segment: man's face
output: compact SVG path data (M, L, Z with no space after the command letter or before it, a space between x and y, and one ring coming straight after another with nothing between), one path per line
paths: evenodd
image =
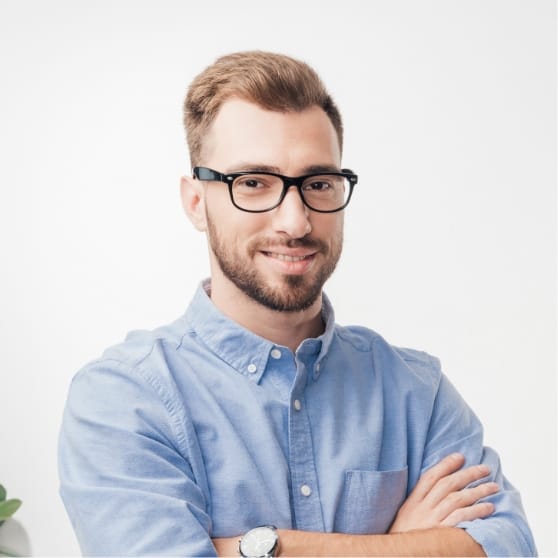
M343 227L343 212L329 214L317 213L305 207L296 188L290 188L281 205L266 213L248 213L235 208L231 203L227 185L219 182L205 183L206 227L209 239L212 269L212 291L224 284L228 289L232 285L255 301L275 311L304 311L317 301L323 285L335 268L341 254ZM318 106L299 112L283 113L265 110L254 104L238 99L230 99L224 103L210 129L203 148L203 165L223 173L239 171L266 170L289 176L295 176L312 173L315 168L340 168L340 150L336 133L326 113Z

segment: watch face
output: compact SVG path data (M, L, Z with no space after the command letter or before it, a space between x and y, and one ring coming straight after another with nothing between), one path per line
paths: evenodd
M241 540L240 545L241 554L246 557L264 557L272 555L272 553L278 541L278 535L273 527L263 526L252 529L245 534Z

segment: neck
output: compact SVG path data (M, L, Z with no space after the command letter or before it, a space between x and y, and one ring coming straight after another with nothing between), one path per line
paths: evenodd
M249 297L228 281L221 282L213 276L211 286L211 300L220 311L243 327L259 336L279 345L286 346L294 352L305 339L318 337L325 330L321 314L322 299L321 294L309 309L296 312L285 312L273 310L262 305Z

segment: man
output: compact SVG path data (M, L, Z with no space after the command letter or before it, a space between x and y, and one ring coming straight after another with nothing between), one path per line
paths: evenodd
M185 103L185 123L194 175L182 179L182 204L195 227L207 235L212 277L201 284L183 318L153 332L136 332L79 372L72 384L60 436L61 493L84 553L111 555L311 555L533 555L536 551L518 494L503 475L497 454L482 444L482 426L445 377L436 359L420 352L395 348L367 328L338 326L322 288L338 262L342 247L344 211L359 178L341 165L343 133L340 113L315 72L302 62L273 53L247 52L224 56L200 74L191 85Z

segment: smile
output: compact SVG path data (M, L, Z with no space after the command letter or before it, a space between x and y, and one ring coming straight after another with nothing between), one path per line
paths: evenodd
M306 255L302 256L292 256L284 254L269 252L263 252L266 256L278 259L282 261L291 262L298 262L306 260L312 258L313 254Z

